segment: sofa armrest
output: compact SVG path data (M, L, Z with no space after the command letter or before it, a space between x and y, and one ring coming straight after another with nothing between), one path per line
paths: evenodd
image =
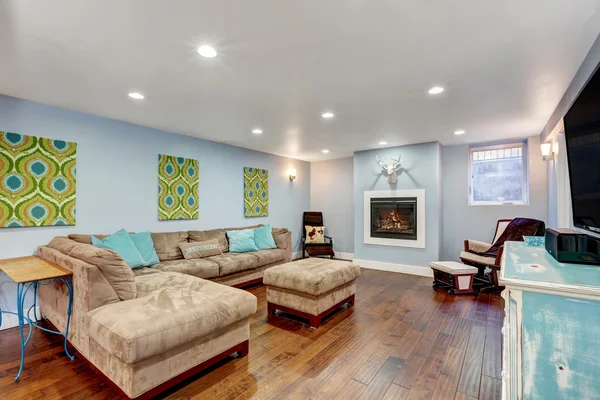
M39 256L73 272L72 279L74 290L74 300L79 302L83 311L88 312L104 305L120 301L118 295L97 266L88 263L84 261L65 254L55 249L45 246L40 246L38 249Z
M488 243L474 240L465 240L464 243L464 249L465 251L469 251L469 250L482 253L486 251L493 245Z
M286 255L285 262L292 262L292 233L289 231L273 235L277 248L282 249L286 251Z
M329 240L330 243L333 247L334 243L334 239L330 236L326 236L325 234L324 238Z
M82 260L67 255L56 249L41 245L38 249L38 256L72 272L73 295L72 312L69 334L69 341L86 357L89 353L89 337L85 328L84 319L88 312L96 308L113 303L120 302L119 297L97 266L88 263ZM66 316L68 305L68 290L62 282L55 282L50 285L40 285L38 289L40 308L43 316L53 323L59 330L64 332L66 325Z

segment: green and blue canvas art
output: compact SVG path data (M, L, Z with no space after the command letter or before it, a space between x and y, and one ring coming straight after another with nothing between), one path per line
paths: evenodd
M159 220L189 220L198 218L198 205L199 199L198 192L199 170L197 160L180 157L159 154L158 158L159 162L158 208L159 212Z
M76 143L0 131L0 228L76 225Z
M268 170L246 167L244 169L244 215L246 218L253 217L261 217L268 216L269 191L268 184Z

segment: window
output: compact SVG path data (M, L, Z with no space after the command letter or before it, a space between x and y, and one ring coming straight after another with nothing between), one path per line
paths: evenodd
M469 205L475 205L528 204L529 187L528 182L527 142L522 141L505 144L470 148L469 171Z

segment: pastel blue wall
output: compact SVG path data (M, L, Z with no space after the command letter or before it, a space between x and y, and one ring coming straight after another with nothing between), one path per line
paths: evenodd
M542 160L539 136L528 137L529 205L498 205L472 206L468 204L469 160L469 145L443 146L442 178L443 186L443 239L442 259L459 261L459 255L464 247L463 243L465 239L471 239L486 242L492 241L498 219L508 219L518 217L527 217L541 220L546 222L548 218L548 185L546 163Z
M122 228L132 231L171 231L233 227L262 223L292 229L295 252L299 249L302 212L310 208L310 167L309 163L126 123L0 95L0 130L77 142L77 225L72 227L53 227L0 229L0 258L33 255L38 245L46 244L55 236L73 233L110 233ZM198 159L200 172L199 197L200 208L198 220L159 222L157 216L157 158L159 153ZM269 169L269 217L248 219L243 217L243 166ZM14 310L14 285L4 276L0 276L0 308ZM291 168L297 168L297 179L290 183L287 172Z
M354 251L354 233L353 170L354 161L352 157L338 159L312 162L310 167L311 173L310 185L311 210L323 212L326 234L334 239L334 249L337 257L351 259Z
M439 260L441 244L442 226L441 169L441 145L437 142L358 152L354 153L354 224L355 228L354 247L354 257L357 259L423 267L428 268L431 261ZM426 226L425 249L364 244L364 192L375 190L391 190L413 189L425 189L426 217ZM385 160L398 157L401 153L401 164L404 169L398 176L398 183L390 186L385 176L381 172L381 167L376 164L376 155Z

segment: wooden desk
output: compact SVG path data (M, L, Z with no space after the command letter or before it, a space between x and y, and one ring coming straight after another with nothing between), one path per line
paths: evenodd
M71 280L72 272L36 256L30 256L26 257L14 258L0 260L0 269L12 280L17 284L17 312L11 312L0 310L0 327L2 323L2 313L6 313L18 315L21 344L21 361L19 371L14 381L19 380L23 369L25 353L25 347L30 340L33 327L52 333L64 336L64 346L65 352L70 359L75 359L69 352L67 347L68 333L69 328L73 295L73 289ZM67 313L67 321L65 333L51 330L41 327L35 323L38 321L36 308L37 306L37 295L38 285L49 285L56 281L62 282L67 286L69 294L69 303ZM28 291L32 286L34 290L34 302L25 315L24 309L24 301ZM23 333L23 330L26 320L29 325L29 333L26 340ZM34 310L34 319L30 318L30 314L32 309Z

